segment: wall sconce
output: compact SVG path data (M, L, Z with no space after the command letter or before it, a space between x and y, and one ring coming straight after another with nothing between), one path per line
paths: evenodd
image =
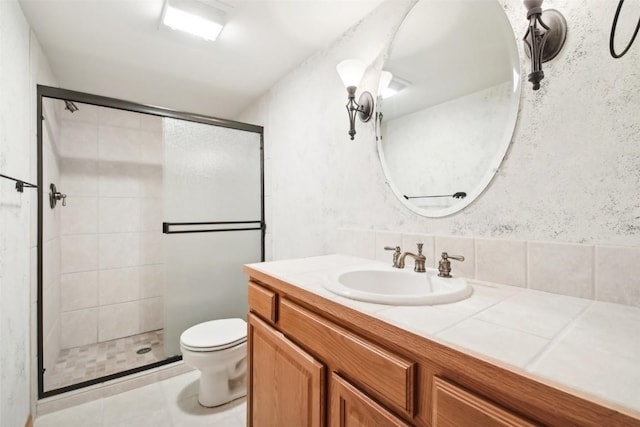
M524 4L527 9L527 17L529 24L527 31L523 39L527 53L531 61L531 72L528 76L528 80L533 84L533 90L538 90L540 87L540 81L545 77L541 65L546 62L554 58L560 51L564 45L567 31L567 24L565 18L559 11L551 9L543 11L541 6L544 0L524 0Z
M352 141L356 133L355 128L355 122L356 114L364 124L371 119L374 107L374 100L372 94L366 91L361 94L357 103L355 100L355 93L365 71L366 67L365 63L358 59L349 59L341 62L337 65L336 69L348 92L348 103L345 105L349 115L350 127L349 134Z

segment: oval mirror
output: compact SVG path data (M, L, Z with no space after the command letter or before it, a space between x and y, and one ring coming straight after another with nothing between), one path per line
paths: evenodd
M414 212L429 217L441 217L455 213L467 206L482 193L496 173L507 151L515 126L520 95L520 69L515 37L511 26L498 0L421 0L412 9L400 27L383 70L379 92L377 134L379 154L388 183L402 202Z

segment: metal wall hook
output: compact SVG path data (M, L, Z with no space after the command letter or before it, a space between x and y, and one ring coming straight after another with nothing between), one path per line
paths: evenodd
M56 205L59 200L63 201L62 202L62 207L66 206L66 199L67 195L57 191L55 184L51 183L50 186L49 200L51 209L55 208Z
M37 185L32 184L6 175L0 174L0 177L5 178L11 180L15 182L15 187L16 191L22 193L24 190L24 188L37 188Z

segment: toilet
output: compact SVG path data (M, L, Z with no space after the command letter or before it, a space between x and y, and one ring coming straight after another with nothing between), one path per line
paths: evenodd
M201 405L208 407L218 406L246 395L246 382L245 378L247 351L247 323L242 319L236 318L209 321L195 325L182 332L180 342L183 360L187 365L199 370L201 374L198 399Z

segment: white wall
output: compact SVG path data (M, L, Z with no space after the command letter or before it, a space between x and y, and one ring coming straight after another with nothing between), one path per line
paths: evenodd
M30 192L35 191L26 188L24 194L16 193L13 182L2 179L0 183L0 426L23 426L30 411L29 398L30 394L29 351L29 212L31 205ZM29 145L31 140L29 133L30 116L29 63L29 28L17 2L0 2L0 167L1 173L26 180L30 180Z
M34 338L36 305L35 293L36 191L28 188L21 194L16 192L12 182L2 179L0 183L0 426L19 426L24 425L34 403L35 383L35 342ZM34 182L36 178L35 109L35 83L39 82L53 84L54 79L37 41L31 33L17 1L9 0L0 2L0 169L1 173Z
M581 2L546 1L544 7L561 9L569 26L566 45L558 57L544 66L546 77L539 91L533 92L524 80L518 122L511 148L498 176L478 200L461 212L443 219L427 219L414 214L402 206L387 185L377 156L372 124L357 123L356 141L350 142L347 135L346 94L335 71L335 63L353 56L373 61L385 48L402 16L404 2L388 0L328 49L317 54L281 81L238 119L265 124L265 141L271 185L268 224L273 258L286 258L334 252L337 228L359 228L448 235L478 236L636 246L640 243L640 202L637 196L640 180L639 120L640 114L640 47L637 43L622 60L614 60L608 54L608 40L615 4L592 0ZM525 80L529 64L520 41L526 26L525 11L520 0L501 0L513 27ZM383 65L375 61L362 87L372 91L377 85L376 72Z

